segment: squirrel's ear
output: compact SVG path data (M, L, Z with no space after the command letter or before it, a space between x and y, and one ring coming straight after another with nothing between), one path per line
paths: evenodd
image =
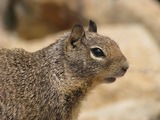
M68 40L69 43L73 48L76 47L77 44L76 43L80 42L80 41L84 36L85 38L85 33L84 28L80 25L75 25L72 29L71 33Z
M97 32L97 26L95 22L91 20L90 19L88 31L91 32Z

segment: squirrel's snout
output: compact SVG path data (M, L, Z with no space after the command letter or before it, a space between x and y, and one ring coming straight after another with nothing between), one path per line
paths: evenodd
M129 67L129 63L127 61L124 63L123 64L121 67L121 71L125 74Z

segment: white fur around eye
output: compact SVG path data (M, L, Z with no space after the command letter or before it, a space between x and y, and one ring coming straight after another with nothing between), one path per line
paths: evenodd
M97 57L91 52L93 51L90 51L90 55L92 59L100 61L104 61L105 60L104 57ZM102 50L100 47L96 46L92 47L91 48L91 49L96 48L100 48L98 49Z

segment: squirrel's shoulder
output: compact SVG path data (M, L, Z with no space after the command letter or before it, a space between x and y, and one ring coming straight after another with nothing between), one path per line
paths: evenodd
M8 65L13 63L17 64L15 63L19 63L20 65L20 62L24 62L25 64L25 61L31 58L31 53L28 52L23 49L17 49L19 48L13 49L9 49L4 48L0 49L0 64L3 65L1 64L5 65L3 64L8 64Z
M21 56L27 56L31 54L32 53L30 53L25 50L20 48L16 48L12 49L1 48L0 51L0 57L3 56L9 57L14 56L16 57Z

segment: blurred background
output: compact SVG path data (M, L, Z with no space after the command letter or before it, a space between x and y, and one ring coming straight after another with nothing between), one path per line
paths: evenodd
M115 83L109 84L104 84L99 86L93 91L89 95L83 105L79 118L79 120L160 120L160 1L158 0L0 0L0 47L9 48L23 48L29 51L34 51L42 48L54 42L66 31L70 30L75 23L79 23L87 27L89 19L93 20L97 23L98 29L98 33L108 36L116 41L129 61L130 65L130 69L124 77L118 79Z

